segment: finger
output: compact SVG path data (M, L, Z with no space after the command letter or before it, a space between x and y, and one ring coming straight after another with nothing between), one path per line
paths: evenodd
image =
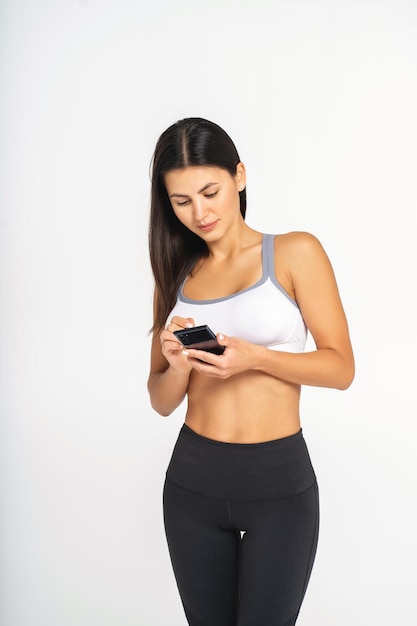
M217 342L221 345L227 347L225 346L229 345L229 338L222 333L218 332L216 336Z
M171 332L167 330L163 330L160 334L160 338L161 346L165 341L172 340L174 336L173 336L172 332Z
M201 363L208 365L216 365L218 357L219 356L212 353L201 350L198 350L187 348L183 349L183 353L190 359L197 360Z
M194 326L194 320L191 318L185 318L178 316L174 316L171 320L170 324L168 326L169 330L175 330L187 328L190 328ZM173 326L176 328L171 328L171 326Z
M163 343L166 350L171 351L179 351L177 352L183 351L183 347L182 344L181 344L176 341L172 341L168 340Z
M173 349L178 350L182 348L182 344L178 340L173 333L167 330L163 330L160 334L160 343L162 349L171 350Z
M178 355L182 353L182 346L177 343L177 342L166 341L162 344L161 349L162 353L166 356L171 355Z
M221 357L199 350L194 352L200 353L194 357L188 356L187 360L193 368L197 372L205 376L221 378L225 377L224 376L224 372L221 366L218 361Z

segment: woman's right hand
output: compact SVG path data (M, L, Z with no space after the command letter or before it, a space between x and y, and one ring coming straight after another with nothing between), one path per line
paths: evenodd
M172 367L179 371L186 372L191 372L192 366L187 357L183 353L184 347L174 335L174 331L181 330L193 327L195 324L193 318L185 318L178 316L174 316L168 325L160 334L161 352Z
M176 315L162 332L153 334L151 354L151 364L148 385L152 407L162 415L169 415L178 407L183 400L187 392L190 374L193 368L187 356L183 354L183 346L173 334L174 330L180 330L194 326L194 320L190 318L182 318Z

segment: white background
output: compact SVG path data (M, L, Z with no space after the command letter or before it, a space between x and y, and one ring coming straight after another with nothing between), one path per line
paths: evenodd
M185 116L204 116L222 125L233 138L248 171L248 224L264 232L307 230L319 236L333 263L349 321L357 362L356 381L347 392L305 387L302 404L304 432L319 480L321 496L321 534L315 567L299 621L300 626L384 626L417 624L414 606L416 548L416 404L415 329L417 166L417 5L415 1L226 0L196 1L140 0L2 0L0 7L1 396L0 462L1 554L1 626L180 626L185 624L163 534L161 492L165 471L185 408L165 419L151 411L146 389L151 318L152 283L147 246L150 159L157 137L168 125Z

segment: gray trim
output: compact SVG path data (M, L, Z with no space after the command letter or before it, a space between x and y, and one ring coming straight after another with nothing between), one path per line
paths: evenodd
M178 298L181 302L196 305L204 305L218 303L232 299L257 288L267 281L268 277L274 285L293 305L299 308L297 303L285 290L275 277L274 264L274 244L275 234L262 234L262 275L259 281L247 288L230 295L219 298L204 300L196 300L186 297L183 292L183 289L187 279L186 278L179 289Z
M273 234L267 234L263 236L265 237L264 244L266 248L267 262L268 274L271 281L288 300L295 306L299 309L298 303L293 299L279 282L275 275L274 247L275 235Z

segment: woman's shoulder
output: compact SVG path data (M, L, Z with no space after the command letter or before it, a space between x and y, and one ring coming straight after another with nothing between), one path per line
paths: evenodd
M286 233L275 235L274 248L275 268L280 267L290 273L300 271L305 272L330 263L329 259L321 243L317 237L311 233L303 231L295 231Z
M288 233L278 234L275 235L274 244L275 254L278 255L282 254L299 256L300 254L307 255L322 253L323 248L318 238L311 233L304 231L293 231Z
M316 277L332 272L331 263L321 243L317 237L309 232L299 231L295 231L277 235L276 234L274 242L274 260L275 270L279 275L286 276L293 285L295 280L301 276L306 277Z

